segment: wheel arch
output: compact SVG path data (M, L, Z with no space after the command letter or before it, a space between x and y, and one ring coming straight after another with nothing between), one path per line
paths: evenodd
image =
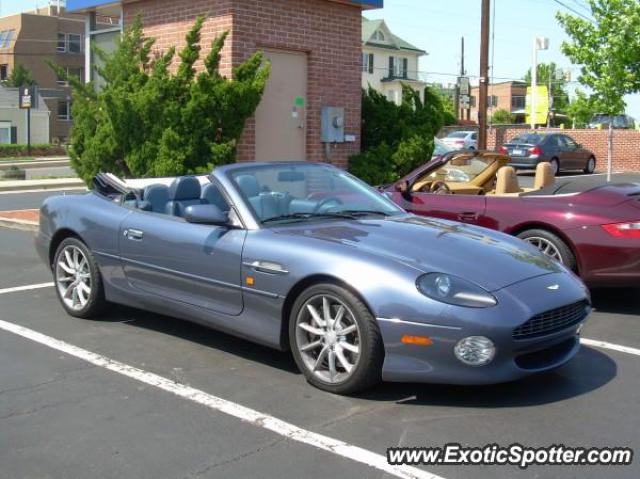
M50 241L48 254L50 267L52 267L54 259L55 254L61 242L70 237L76 238L86 244L82 238L77 232L70 228L64 228L57 230Z
M573 242L563 231L556 227L547 223L531 221L531 222L522 223L509 231L509 235L516 236L526 231L535 229L544 230L557 236L563 240L574 256L576 260L577 273L580 274L582 268L581 259Z
M282 350L290 350L289 335L289 324L292 308L296 300L302 292L311 286L322 283L330 283L345 288L361 300L373 315L371 306L359 291L340 278L327 274L313 274L301 279L290 289L285 298L282 309L281 316L281 321L280 344Z

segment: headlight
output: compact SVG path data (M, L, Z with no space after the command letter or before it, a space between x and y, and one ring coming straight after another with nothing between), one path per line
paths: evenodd
M454 355L462 362L471 366L482 366L491 362L495 355L495 347L492 341L488 338L481 336L472 336L463 339L458 342L454 348Z
M479 308L491 307L496 305L497 301L491 294L480 287L466 280L453 276L442 273L428 273L418 278L416 283L420 292L430 298L439 301L449 304L466 307Z

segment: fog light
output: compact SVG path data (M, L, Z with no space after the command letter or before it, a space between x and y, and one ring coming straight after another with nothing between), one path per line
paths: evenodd
M454 348L455 356L462 362L471 366L482 366L491 362L495 355L495 346L491 340L482 336L473 336L462 339L458 342Z

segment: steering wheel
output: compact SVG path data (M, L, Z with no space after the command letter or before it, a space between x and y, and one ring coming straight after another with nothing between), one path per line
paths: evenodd
M334 203L337 205L342 205L343 201L339 198L335 197L330 197L319 201L317 205L315 207L313 211L313 213L317 213L321 211L325 206L329 204Z
M434 194L452 194L451 190L447 184L443 181L436 181L431 184L430 192Z

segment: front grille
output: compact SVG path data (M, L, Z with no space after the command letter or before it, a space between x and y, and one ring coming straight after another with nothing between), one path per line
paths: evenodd
M514 339L527 339L542 336L556 332L577 324L581 322L588 314L589 304L587 301L582 301L551 310L537 315L533 317L520 326L514 329L512 334Z

